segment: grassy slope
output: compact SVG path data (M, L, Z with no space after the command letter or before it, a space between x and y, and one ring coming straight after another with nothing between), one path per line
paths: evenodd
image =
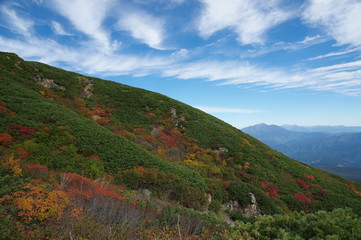
M348 206L361 213L360 194L360 186L347 180L313 168L288 158L262 144L255 139L220 120L184 104L159 94L113 82L83 76L34 62L24 62L13 54L1 53L0 100L6 103L6 107L17 114L13 116L4 115L0 124L1 131L7 131L6 126L17 124L39 129L45 126L67 126L69 133L78 140L78 154L85 156L92 154L98 154L106 171L112 174L122 174L120 169L129 169L136 165L146 168L156 168L160 171L177 175L181 180L203 192L209 188L214 200L225 203L229 199L236 199L246 204L244 192L253 191L265 211L274 212L277 208L286 211L290 209L305 209L314 210L320 208L330 209L342 206ZM89 115L82 113L82 107L92 110L98 105L113 115L103 119L110 121L102 124L92 121ZM55 89L45 89L37 84L33 78L37 74L53 80L58 84L65 87L66 91ZM80 97L84 78L92 79L94 85L93 96L84 99ZM167 130L161 137L152 135L152 131L160 126ZM164 144L162 139L174 138L177 144L170 145ZM296 193L305 195L308 199L303 202L295 198ZM125 132L126 137L112 133L117 130ZM175 129L181 131L176 136L168 132ZM177 116L172 118L171 109L176 109ZM137 135L136 130L143 129L143 135ZM14 65L19 60L22 70ZM296 179L304 181L307 186L298 183ZM147 137L154 137L154 140L146 142ZM166 154L158 154L159 150L164 150ZM175 127L178 121L181 127ZM39 92L46 91L45 96ZM153 113L152 118L146 115ZM312 175L311 179L306 177Z

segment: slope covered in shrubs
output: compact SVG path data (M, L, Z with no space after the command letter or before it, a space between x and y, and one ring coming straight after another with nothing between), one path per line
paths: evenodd
M177 205L181 210L176 210L163 227L170 225L177 227L177 216L184 215L191 222L188 233L202 233L204 227L214 224L220 227L216 220L182 213L186 207L218 216L227 213L234 219L242 219L246 208L250 208L249 192L257 199L257 212L263 214L287 213L296 210L314 212L321 209L330 210L340 207L351 207L356 214L361 214L361 192L360 185L293 160L271 149L255 139L218 119L199 110L160 94L116 83L69 72L40 63L24 61L14 54L0 53L0 138L2 179L16 179L15 183L0 189L3 204L7 203L4 212L9 216L7 221L32 221L35 225L45 220L37 218L25 219L16 197L26 197L29 192L37 190L54 197L58 201L54 208L63 211L77 210L80 214L73 219L86 218L89 224L101 224L115 226L111 219L105 219L107 206L118 214L112 218L121 219L121 209L133 209L129 196L137 196L140 189L151 190L150 202L139 208L139 219L150 219L152 226L141 231L152 233L159 231L159 218L169 205ZM86 182L91 187L102 181L97 190L87 187L91 193L79 193L80 197L67 188L66 174L76 174L81 183L78 187L83 192ZM61 221L65 215L56 215L46 218L50 222L54 220ZM94 218L93 211L105 211L104 218ZM81 199L81 206L68 205L73 198ZM148 204L153 206L154 212L148 211ZM35 183L31 181L40 179L42 183ZM121 190L118 186L126 186L126 190ZM106 186L112 187L112 194ZM15 210L10 211L11 206L15 206Z

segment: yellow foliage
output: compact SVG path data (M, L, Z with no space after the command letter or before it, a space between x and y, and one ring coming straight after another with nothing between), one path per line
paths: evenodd
M13 176L21 176L22 174L22 169L20 167L20 159L16 159L12 156L14 155L10 155L10 157L6 160L1 162L1 164L4 168L11 169L13 172Z
M65 192L58 190L47 191L44 184L38 185L29 184L23 187L24 191L19 191L14 193L11 197L6 199L10 199L13 201L14 205L18 207L20 211L19 211L18 215L29 221L32 220L37 220L41 221L48 220L59 220L63 214L65 209L70 202Z

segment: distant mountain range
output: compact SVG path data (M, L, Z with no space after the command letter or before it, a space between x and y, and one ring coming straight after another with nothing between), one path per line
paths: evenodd
M273 148L292 158L303 162L351 179L357 181L361 182L361 127L329 126L302 127L294 125L283 125L282 127L275 125L258 124L241 130L258 139ZM310 132L313 130L317 132Z
M361 126L342 126L344 125L336 126L305 126L291 125L285 124L287 125L281 125L282 128L292 131L301 132L315 132L334 133L348 133L346 132L354 133L361 132Z

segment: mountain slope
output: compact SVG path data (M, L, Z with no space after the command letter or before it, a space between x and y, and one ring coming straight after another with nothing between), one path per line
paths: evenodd
M55 189L59 189L67 194L74 193L70 186L79 186L83 191L83 183L87 182L89 186L99 186L96 182L102 182L119 187L125 185L132 190L147 189L152 192L153 206L162 210L165 206L173 204L204 211L219 213L221 206L232 205L229 210L233 218L251 211L249 192L253 193L257 201L257 211L253 214L269 214L301 210L314 211L321 208L331 210L337 207L352 207L356 213L361 213L361 200L360 185L293 160L273 150L257 140L224 122L199 110L160 94L116 83L69 72L36 62L26 62L14 54L0 53L0 126L1 164L8 177L23 177L36 179L40 178ZM16 190L10 188L0 192L7 200L22 193L10 194ZM83 207L84 214L93 212L96 205L87 201L89 210ZM101 194L107 194L107 198L122 198L108 190ZM131 196L141 199L146 198L130 191ZM73 184L70 179L75 179L79 185ZM89 192L83 196L92 197ZM17 187L21 188L20 182Z

